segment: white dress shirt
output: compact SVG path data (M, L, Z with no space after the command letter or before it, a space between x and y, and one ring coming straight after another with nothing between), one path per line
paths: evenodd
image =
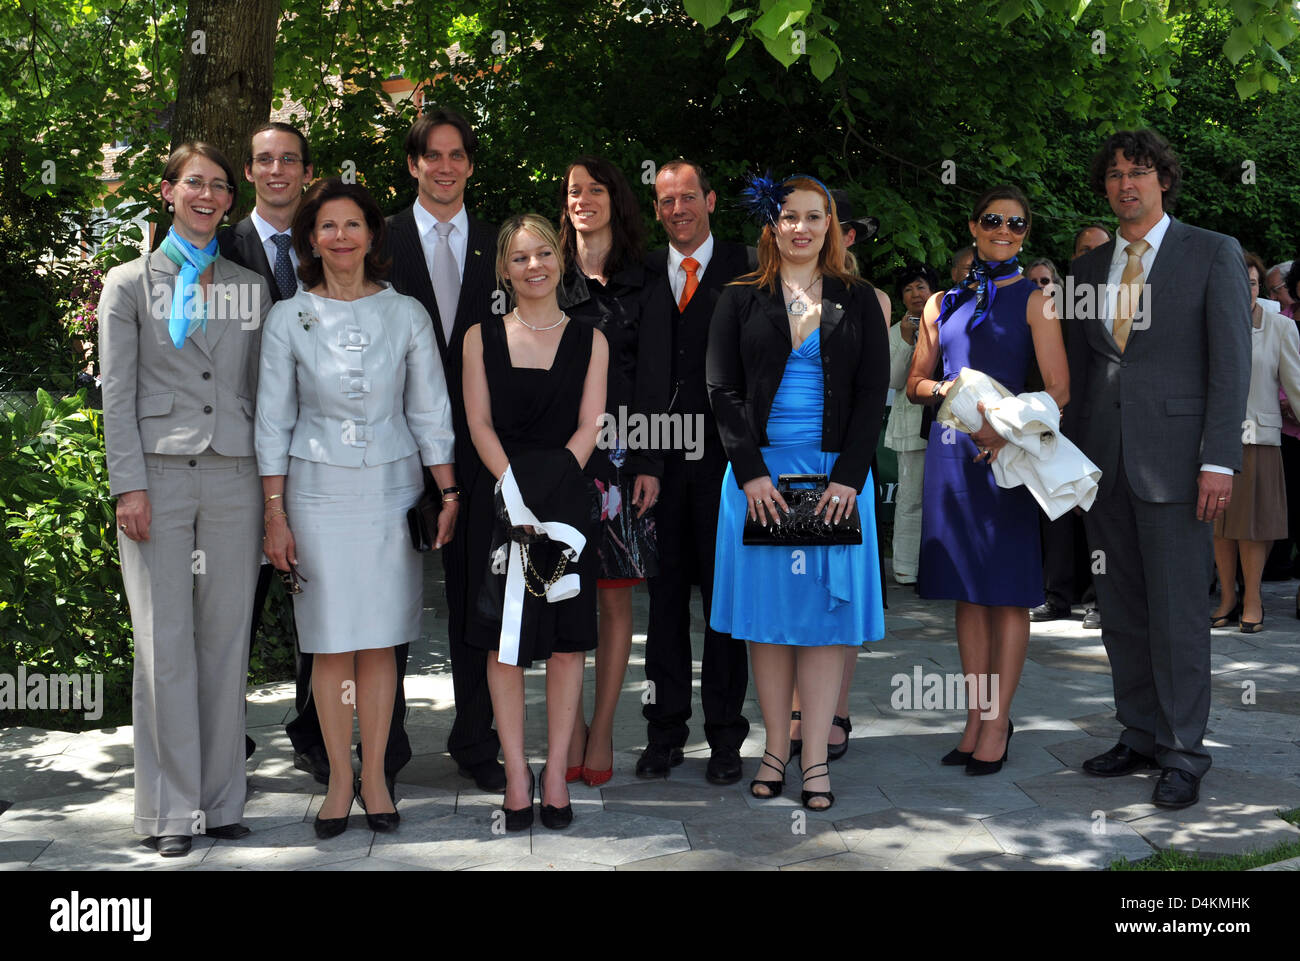
M687 275L682 263L687 256L694 258L699 264L696 273L697 281L701 280L710 261L714 247L714 240L711 233L694 253L687 255L682 253L670 244L668 250L668 275L675 303L679 303L685 286Z
M1103 321L1107 330L1113 337L1115 308L1123 273L1128 262L1128 255L1125 249L1128 244L1133 242L1117 234L1109 270L1105 312ZM1151 246L1141 257L1144 284L1149 278L1150 272L1171 221L1167 213L1142 238ZM1149 310L1149 305L1143 305L1145 309Z
M264 219L255 208L250 215L263 247L269 264L273 271L278 254L278 249L273 241L274 237L282 233L286 236L291 236L291 231L281 231ZM299 258L296 250L291 244L289 248L289 255L296 280L297 270L300 264Z
M1114 312L1123 273L1129 257L1124 248L1132 242L1117 232L1108 278L1106 306L1103 322L1113 337ZM1143 238L1151 246L1141 257L1144 285L1148 282L1151 269L1171 222L1170 216L1166 213L1148 232ZM1201 464L1202 471L1231 475L1235 472L1219 465ZM1150 305L1143 305L1143 310L1150 311Z
M434 252L439 242L439 237L435 227L437 219L422 206L418 199L413 208L415 220L429 276L433 277ZM448 238L449 245L456 262L458 271L463 279L468 241L469 220L466 209L463 205L450 222L453 228Z

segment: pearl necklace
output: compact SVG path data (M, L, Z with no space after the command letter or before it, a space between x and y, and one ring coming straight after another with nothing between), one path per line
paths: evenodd
M559 326L567 320L567 315L561 313L560 319L548 326L535 326L522 319L518 312L517 306L512 312L515 319L524 326L536 332L541 332L550 330Z

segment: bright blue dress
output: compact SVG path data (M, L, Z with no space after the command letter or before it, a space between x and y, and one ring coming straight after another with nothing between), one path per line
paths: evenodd
M765 643L805 646L858 645L884 637L884 620L874 512L873 479L869 474L857 503L863 535L862 544L821 547L743 546L742 539L747 502L729 463L722 481L710 627L738 638ZM820 354L820 331L814 331L791 353L767 421L768 445L760 450L775 483L779 474L806 473L830 474L839 454L821 451L823 376Z
M989 465L972 461L978 450L968 434L935 424L930 431L923 484L922 529L917 590L921 598L958 600L993 606L1035 607L1044 602L1040 539L1040 510L1026 487L998 488ZM972 326L975 304L974 291L964 294L947 315L939 316L939 336L945 379L955 378L963 366L978 370L996 379L1013 394L1022 393L1033 356L1032 334L1026 320L1027 299L1038 287L1022 276L1020 281L998 289L984 319Z

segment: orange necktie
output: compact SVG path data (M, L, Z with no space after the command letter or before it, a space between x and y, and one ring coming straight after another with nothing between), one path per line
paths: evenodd
M683 258L682 265L687 275L678 307L680 312L684 312L699 284L697 272L700 263L692 257Z

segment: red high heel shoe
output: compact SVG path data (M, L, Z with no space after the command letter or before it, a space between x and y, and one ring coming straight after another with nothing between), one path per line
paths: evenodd
M583 766L581 769L581 779L588 787L597 787L607 782L612 778L613 768L601 771L593 770Z

